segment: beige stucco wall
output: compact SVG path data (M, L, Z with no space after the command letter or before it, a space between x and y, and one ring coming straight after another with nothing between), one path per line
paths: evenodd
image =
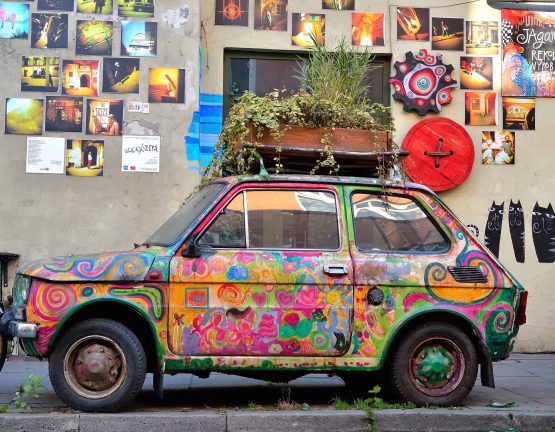
M537 259L531 235L531 213L536 200L544 207L551 201L555 202L553 168L555 160L552 126L555 113L555 99L536 99L536 131L516 131L516 164L511 166L481 166L481 130L501 130L501 54L494 56L494 88L498 93L498 127L465 126L475 144L475 163L470 177L462 186L440 195L466 223L478 225L482 239L489 208L492 201L505 202L505 212L511 199L521 201L525 213L526 231L526 261L522 264L515 261L506 215L501 239L500 258L529 291L528 324L521 329L516 349L523 351L555 351L555 321L551 318L555 307L555 264L540 264ZM344 35L350 39L351 11L322 11L321 0L289 0L288 32L253 30L254 0L249 1L251 10L249 27L214 26L214 0L203 0L201 11L202 24L205 30L202 34L203 71L202 92L223 94L223 50L227 47L260 49L299 50L291 45L291 12L326 13L326 45L331 49L334 41ZM393 53L392 63L403 59L406 51L431 50L431 42L417 42L397 41L395 9L391 4L419 7L431 7L430 16L461 18L468 20L501 20L500 11L488 7L486 0L457 6L448 6L456 2L448 0L423 1L419 0L390 2L383 0L356 0L356 11L384 12L386 23L385 47L376 47L375 52ZM404 112L401 103L392 101L392 110L396 123L395 142L401 143L411 127L422 119L417 114ZM444 108L442 114L464 125L464 90L454 89L452 103ZM443 51L444 63L454 65L453 77L459 81L459 59L464 53L460 51Z
M133 248L133 242L142 242L177 209L199 180L199 174L188 170L185 158L184 139L194 110L198 108L199 0L165 0L156 2L155 17L146 21L158 21L158 56L153 58L140 57L140 94L99 94L101 98L148 101L148 71L150 67L173 67L186 69L186 102L182 104L150 104L150 114L124 113L124 134L149 135L161 135L160 173L125 173L121 171L121 137L94 137L105 141L105 157L104 176L93 178L46 174L29 174L25 172L26 136L4 135L5 97L45 97L43 92L19 92L22 55L59 56L63 59L102 59L97 56L76 56L75 51L75 33L76 19L93 19L95 15L69 14L69 49L31 49L29 40L0 40L0 56L2 67L0 85L0 250L21 254L20 263L56 255L84 253ZM114 19L113 57L120 57L120 19L115 11L108 19ZM188 15L178 27L168 24L166 18L179 8ZM93 137L75 133L43 133L47 136L85 139ZM15 265L10 265L10 278L13 278ZM32 2L31 11L36 13L36 2Z

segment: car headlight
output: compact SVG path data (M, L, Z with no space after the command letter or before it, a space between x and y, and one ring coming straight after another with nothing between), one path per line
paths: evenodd
M30 290L31 289L32 281L30 277L23 277L21 293L22 299L25 304L28 301Z

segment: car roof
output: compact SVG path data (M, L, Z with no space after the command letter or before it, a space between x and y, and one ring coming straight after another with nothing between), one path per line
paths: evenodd
M278 174L276 175L268 175L264 176L260 175L244 176L237 177L237 176L214 179L213 182L223 182L231 184L249 183L280 182L306 183L323 184L329 184L371 186L383 186L387 188L391 188L414 189L436 195L433 191L424 185L400 180L383 180L374 178L346 176L306 175Z

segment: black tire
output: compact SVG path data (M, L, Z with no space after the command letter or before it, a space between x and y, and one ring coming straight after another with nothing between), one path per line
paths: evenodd
M396 346L393 353L390 376L391 388L399 399L406 402L410 401L419 406L435 405L440 406L456 406L465 398L473 387L476 379L478 367L478 360L475 346L467 334L459 328L446 322L430 322L419 324L405 334Z
M135 334L125 326L115 321L107 319L90 319L77 324L66 332L56 346L49 360L49 374L55 392L64 402L72 408L88 412L114 412L120 410L132 402L141 390L144 382L147 368L147 360L142 344Z
M1 371L5 362L7 354L7 339L3 336L0 333L0 371Z

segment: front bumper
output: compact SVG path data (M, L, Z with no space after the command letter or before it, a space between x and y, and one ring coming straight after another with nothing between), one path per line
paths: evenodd
M0 319L0 334L9 340L15 337L31 339L35 338L37 334L38 326L35 324L28 323L23 321L20 321L16 319L12 310L9 310L3 314Z

